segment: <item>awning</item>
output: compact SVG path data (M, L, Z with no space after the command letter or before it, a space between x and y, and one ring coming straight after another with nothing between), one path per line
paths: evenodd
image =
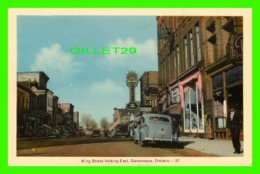
M45 124L41 124L48 129L54 129L50 126Z

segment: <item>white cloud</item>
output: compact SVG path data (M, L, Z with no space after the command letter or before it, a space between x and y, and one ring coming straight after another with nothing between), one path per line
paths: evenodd
M81 65L73 60L73 56L69 53L64 52L62 49L60 44L54 43L56 44L53 44L49 47L45 47L41 48L36 57L35 61L32 63L31 68L32 71L44 71L51 75L59 76L60 77L69 75L78 72L80 69Z
M110 79L106 79L106 80L98 82L96 82L92 83L89 87L90 93L97 94L107 94L105 95L113 94L117 94L123 92L123 88L117 84L112 80Z
M115 67L123 67L133 69L140 69L140 68L147 71L148 70L156 70L157 68L157 50L156 41L152 39L149 39L142 42L136 42L134 39L130 38L124 40L119 38L120 39L117 39L113 42L108 44L109 47L132 48L136 48L136 53L134 54L129 54L129 49L127 52L128 54L121 54L120 50L118 54L114 54L113 50L112 49L111 54L104 55L104 59L100 59L100 64L105 66L114 68Z

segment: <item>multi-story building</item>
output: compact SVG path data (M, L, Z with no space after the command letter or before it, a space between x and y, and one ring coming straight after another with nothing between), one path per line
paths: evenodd
M46 97L47 103L46 108L46 112L49 113L51 118L50 119L48 122L49 125L54 126L54 122L52 121L54 121L53 114L53 92L51 90L47 89L46 90Z
M152 109L147 111L152 112L158 112L157 104L158 86L159 86L158 81L158 72L156 71L147 71L149 72L144 72L142 76L141 76L139 80L140 80L141 101L141 105L140 107L146 108L150 108Z
M50 126L48 126L48 122L51 120L52 112L52 108L47 108L50 107L47 102L48 100L48 93L47 84L49 77L43 72L17 72L17 91L18 89L17 97L17 101L20 106L21 92L22 89L28 93L30 98L28 101L26 98L25 102L26 106L29 102L29 106L27 113L21 113L18 105L17 108L17 115L19 118L18 129L18 132L21 127L24 134L24 136L31 136L48 134L48 130L45 129L50 129ZM23 125L19 125L21 123Z
M206 17L204 25L205 33L205 39L204 41L207 53L204 56L204 76L205 106L205 113L210 117L213 129L212 135L215 137L224 138L228 138L229 133L226 127L226 119L228 112L229 105L235 106L241 113L243 118L243 17ZM243 131L241 131L241 138L243 138Z
M72 131L73 127L72 129L73 122L74 106L73 104L69 103L61 103L60 102L59 107L62 111L63 115L63 129L62 131L66 130L67 131Z
M41 122L39 117L36 116L38 115L33 114L33 111L37 110L37 97L31 90L24 86L18 83L17 86L17 137L21 137L28 136L31 134L35 133L38 129L38 125L39 126L37 123Z
M76 124L79 128L79 112L77 111L76 110L73 114L73 122L76 123Z
M54 95L53 98L53 120L54 128L56 128L60 133L62 129L62 125L63 117L62 111L59 107L59 97Z
M242 89L242 85L243 81L242 74L243 65L242 60L242 44L243 32L242 30L243 22L241 17L212 17L208 16L202 17L174 16L166 17L157 17L158 39L158 66L159 70L158 74L159 84L159 104L160 112L170 114L180 121L180 126L183 133L192 133L217 137L227 136L225 125L225 121L227 114L227 107L235 102L238 106L238 108L242 109L243 94ZM206 129L208 125L212 129Z

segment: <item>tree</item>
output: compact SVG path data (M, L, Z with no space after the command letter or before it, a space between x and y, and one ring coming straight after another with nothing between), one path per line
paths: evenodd
M91 125L92 129L94 129L98 128L98 123L96 122L97 121L92 119L91 121Z
M103 117L100 121L100 128L103 128L104 130L108 129L108 127L109 123L106 117Z
M91 130L97 128L98 128L98 126L97 122L93 119L92 120L92 116L90 114L86 114L86 113L82 115L81 118L83 125L85 126L87 130Z

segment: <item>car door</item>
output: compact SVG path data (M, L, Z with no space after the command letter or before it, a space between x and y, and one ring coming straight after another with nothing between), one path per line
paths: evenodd
M140 128L140 141L144 141L148 134L148 131L146 121L147 121L145 117L141 117L141 121L140 119L141 123Z

